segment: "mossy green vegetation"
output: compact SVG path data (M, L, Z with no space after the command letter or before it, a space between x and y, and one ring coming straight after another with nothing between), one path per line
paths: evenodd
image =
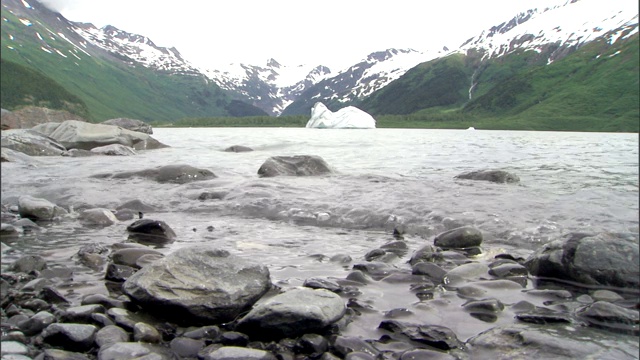
M0 106L5 109L14 110L28 105L64 110L84 118L88 117L88 111L84 102L77 96L72 94L55 81L44 74L40 72L23 66L13 62L0 59L0 98Z

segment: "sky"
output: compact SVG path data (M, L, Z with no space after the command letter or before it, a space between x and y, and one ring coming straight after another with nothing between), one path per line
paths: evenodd
M483 30L509 20L519 12L537 7L542 9L550 4L562 3L568 0L393 0L389 1L355 0L40 0L69 20L77 22L88 22L100 27L111 25L128 32L149 37L157 46L177 48L184 58L196 66L212 69L230 63L265 64L270 57L285 65L326 65L333 70L340 69L358 62L372 52L395 48L412 48L420 51L441 49L444 45L452 50Z

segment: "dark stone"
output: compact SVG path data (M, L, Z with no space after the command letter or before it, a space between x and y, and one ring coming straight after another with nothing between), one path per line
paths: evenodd
M514 174L501 170L479 170L465 173L458 175L454 178L461 179L478 180L494 182L495 183L518 183L520 180L518 176Z
M258 170L258 175L261 177L288 176L312 176L326 174L332 172L329 166L321 157L306 155L297 155L295 156L277 156L267 159Z
M457 228L438 234L434 240L434 245L446 249L457 249L477 247L482 243L483 237L481 231L475 228L466 226Z
M328 349L328 340L324 337L320 335L316 334L305 334L299 338L296 344L294 349L296 353L303 354L308 354L313 358L318 357Z
M234 153L243 152L248 152L253 151L253 149L245 146L239 145L234 145L229 147L224 150L226 152L236 152Z
M412 268L412 273L416 275L424 275L437 282L442 282L447 272L439 266L433 263L427 262L417 262Z
M130 234L130 239L143 244L153 245L158 244L164 244L172 242L175 240L176 236L175 232L164 221L148 219L139 219L127 227L127 230Z
M359 338L355 337L335 336L331 341L331 346L335 354L343 358L348 354L354 352L360 352L369 354L373 356L377 356L380 352L370 344Z
M633 335L636 336L640 335L640 327L639 314L638 310L627 309L611 303L603 301L598 301L585 307L577 312L577 316L592 326L609 330L615 332Z
M57 346L61 347L65 350L82 352L91 349L95 340L95 336L98 330L95 326L91 325L71 324L63 324L55 323L47 326L42 333L43 340L47 343L53 346Z
M188 165L167 165L161 167L130 172L124 172L113 174L101 174L93 175L94 178L103 178L126 179L134 177L140 177L149 179L161 183L168 183L183 184L196 181L200 181L213 179L217 177L214 173L209 170L196 168Z
M442 256L437 248L430 244L428 244L415 251L410 260L410 265L414 265L420 262L434 262L442 260Z
M198 340L185 337L178 337L171 340L170 345L171 350L180 358L197 358L198 352L205 348L205 340Z
M386 330L398 337L404 338L442 350L463 349L465 348L464 344L459 340L453 331L446 327L433 325L418 325L405 323L395 320L383 320L380 324L378 328Z
M325 289L333 292L338 293L342 292L342 288L337 282L331 281L327 279L317 278L309 278L304 281L303 286L308 287L314 289Z
M531 274L536 276L573 281L590 285L601 285L636 289L640 287L639 249L637 235L628 236L621 234L588 234L575 233L567 235L564 239L550 242L541 247L526 260L525 265Z
M34 358L40 360L90 360L91 358L81 353L68 351L57 349L45 349L41 355L41 356Z
M568 323L571 323L571 320L568 314L555 311L545 308L536 307L533 310L520 312L516 313L516 319L524 322L538 324Z
M108 280L118 282L123 282L133 275L137 270L136 268L124 265L120 265L112 263L110 263L107 267L105 275L105 279Z
M499 265L489 268L489 274L496 277L501 278L512 276L527 276L528 272L527 268L519 264L515 263L507 263Z
M238 332L232 331L228 331L219 335L219 337L215 340L216 342L226 346L235 346L246 347L249 342L249 337L245 334Z

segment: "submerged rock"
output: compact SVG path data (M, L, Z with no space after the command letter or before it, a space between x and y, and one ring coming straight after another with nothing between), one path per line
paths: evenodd
M575 233L567 235L563 240L555 240L546 244L533 253L526 261L525 265L531 274L537 276L580 282L589 285L601 285L636 289L640 288L639 249L637 240L614 234L586 234Z
M238 322L238 329L250 335L254 335L261 338L275 339L300 336L306 333L313 333L326 330L331 325L343 317L346 310L345 304L341 297L328 290L306 288L293 288L268 300L256 306L244 317Z
M264 162L257 172L260 177L289 176L310 176L326 174L332 172L328 164L319 156L305 155L298 155L294 156L279 156L271 157Z
M460 179L478 180L487 181L498 183L516 183L520 181L519 177L516 175L503 170L478 170L461 174L456 176L455 178Z
M224 150L226 152L236 152L234 153L243 152L249 152L253 151L253 149L245 146L239 145L234 145L229 147Z
M159 167L137 171L116 173L117 174L100 174L94 175L91 177L100 178L126 179L134 177L140 177L150 179L160 183L170 183L183 184L196 181L201 181L216 178L215 174L209 170L205 169L196 168L189 165L168 165Z
M176 236L175 232L164 221L148 219L139 219L127 227L127 230L130 234L130 239L144 244L164 244L172 242L175 240Z
M52 220L57 217L67 214L67 211L45 199L28 196L23 196L19 198L18 204L20 217L27 218L34 220Z
M163 258L149 264L127 279L123 286L124 292L146 310L162 317L168 317L177 322L193 324L230 321L249 308L271 287L269 271L266 267L235 256L224 250L197 246L179 249Z

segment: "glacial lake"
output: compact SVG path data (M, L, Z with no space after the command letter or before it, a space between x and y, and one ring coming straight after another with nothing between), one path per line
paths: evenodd
M571 232L606 232L639 233L639 134L461 130L385 129L351 130L291 128L156 128L152 136L170 147L127 157L39 157L37 166L2 162L2 204L13 205L22 194L40 197L75 211L95 207L113 209L135 198L158 209L144 213L146 218L166 221L178 235L176 241L158 249L166 253L185 246L213 245L269 266L273 283L281 287L299 286L309 277L345 278L354 264L364 262L364 254L394 240L393 229L401 225L409 252L392 265L401 269L411 269L407 261L415 249L433 241L434 236L457 225L470 225L482 230L484 238L480 260L488 261L500 252L525 257L542 245ZM74 282L68 286L66 296L76 302L86 293L108 293L101 280L105 272L85 268L74 258L80 246L90 243L111 244L127 240L127 220L105 228L88 228L77 221L67 220L45 225L42 231L5 242L12 250L3 252L3 266L24 254L40 254L51 264L74 268ZM507 311L493 324L487 324L464 313L426 305L410 292L407 283L373 283L362 288L358 300L374 309L345 329L347 335L377 338L376 327L386 310L409 308L417 320L450 327L462 341L494 325L514 323L513 314ZM90 177L99 173L129 171L174 164L186 164L211 170L218 178L184 184L161 184L142 179L100 179ZM283 155L316 155L322 157L335 172L329 176L259 178L256 171L268 157ZM455 179L462 172L497 168L520 176L519 185ZM456 309L463 303L444 289L439 297ZM223 151L233 145L248 146L255 151L238 153ZM348 264L329 261L335 255L349 255L353 260ZM204 193L214 193L222 199L198 199Z

